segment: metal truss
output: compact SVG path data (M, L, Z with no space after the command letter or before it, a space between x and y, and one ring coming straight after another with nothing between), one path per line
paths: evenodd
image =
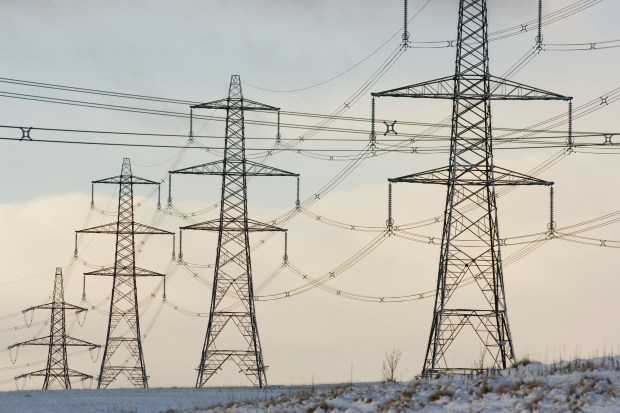
M218 233L218 240L208 326L199 366L196 387L203 387L212 376L218 372L226 361L232 360L254 385L261 387L267 386L266 375L256 318L253 287L249 237L249 232L287 231L274 225L259 222L248 218L247 197L247 176L283 176L296 177L298 186L300 175L247 160L245 154L244 111L279 111L279 108L244 99L239 75L232 75L228 98L191 107L191 109L220 109L227 110L224 159L219 162L213 162L173 171L169 174L222 175L220 218L179 228L183 230L194 230L213 231ZM221 344L221 333L225 330L238 332L241 336L232 347ZM223 302L224 296L233 296L239 305L232 309ZM178 259L182 259L182 251L180 247Z
M162 277L166 275L137 267L135 261L135 235L170 235L174 237L174 233L134 222L133 205L133 185L160 185L157 182L133 176L129 158L124 158L120 176L93 181L93 184L110 184L119 185L118 217L117 222L76 231L76 241L78 233L116 234L115 265L86 273L85 275L109 276L113 278L109 317L105 348L98 381L98 388L107 388L119 375L123 374L133 386L147 388L148 382L142 348L137 292L137 277Z
M92 350L101 346L66 335L65 310L80 312L85 312L87 309L64 302L64 293L62 268L58 267L56 269L52 302L26 309L24 313L38 309L50 310L51 314L50 325L50 334L45 337L37 338L8 346L9 350L18 347L32 345L48 346L48 355L46 368L18 376L16 380L28 377L44 377L42 390L55 389L71 389L70 377L78 377L83 380L92 379L90 375L68 368L67 347L71 346L80 347L87 347Z
M469 373L486 369L502 369L514 362L515 356L507 315L498 225L495 187L501 185L552 185L553 183L495 166L492 147L491 100L561 100L570 102L571 98L489 75L486 0L460 0L456 64L456 75L372 94L373 97L394 97L448 99L453 101L451 141L449 166L388 180L393 183L403 182L446 185L447 191L437 285L432 324L422 374L425 378L440 373ZM471 346L455 351L458 343L457 336L466 328L470 329L482 344L483 354ZM456 352L468 352L474 356L470 366L454 366L452 361ZM473 279L480 292L475 295L457 289L464 281Z

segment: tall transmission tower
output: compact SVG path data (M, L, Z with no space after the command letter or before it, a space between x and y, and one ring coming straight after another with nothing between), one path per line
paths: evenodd
M500 246L495 187L505 185L552 185L553 183L495 166L492 147L491 100L558 100L569 101L569 116L571 98L490 75L487 30L487 0L460 0L455 75L372 94L373 97L393 97L447 99L453 101L451 140L449 166L391 179L393 183L401 182L445 185L447 189L440 259L433 317L422 375L428 377L440 372L453 373L468 373L488 368L507 368L515 359L507 313ZM471 341L481 340L483 355L466 340L465 349L454 340L468 327ZM477 365L459 367L452 364L460 347L460 355L469 352ZM472 279L480 290L475 295L458 289Z
M174 235L174 233L134 222L134 198L133 189L134 185L156 185L160 183L132 175L130 159L124 157L120 175L91 182L95 184L113 184L119 186L118 217L116 222L76 231L76 240L78 233L114 234L116 238L115 265L90 272L84 275L109 276L113 278L109 317L105 348L98 381L98 388L106 388L122 373L134 387L148 387L148 377L146 373L140 329L137 287L137 277L165 277L163 274L137 267L135 261L135 235Z
M245 154L244 111L280 111L278 108L246 99L242 95L241 81L239 75L232 75L228 98L193 106L190 109L221 109L227 111L224 160L172 171L171 174L222 175L220 218L183 227L179 230L198 230L219 232L208 326L199 366L196 387L202 387L221 367L228 360L233 360L253 384L260 387L266 386L267 382L255 311L249 237L249 232L287 231L284 229L248 218L247 197L247 177L252 176L285 176L296 177L299 186L299 175L248 160ZM232 310L223 299L232 296L239 306ZM182 260L182 249L178 256Z
M24 313L38 309L50 310L51 314L49 336L38 338L11 345L8 349L30 345L48 346L48 352L47 365L45 369L40 370L17 376L16 380L28 377L44 377L43 390L54 389L71 389L70 377L79 377L83 380L92 378L92 376L68 368L67 347L87 347L92 350L101 346L66 335L66 323L65 314L66 310L80 312L85 312L87 309L64 302L64 293L62 268L56 267L54 287L51 303L44 304L26 309Z

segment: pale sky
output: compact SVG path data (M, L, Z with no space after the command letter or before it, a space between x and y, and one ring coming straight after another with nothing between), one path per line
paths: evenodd
M402 28L402 1L165 1L107 2L57 0L4 2L0 33L3 62L0 77L116 92L204 102L225 97L232 73L242 76L244 97L295 112L328 114L342 107L398 47ZM3 259L0 308L0 348L49 333L46 326L25 327L22 315L1 318L45 302L52 289L55 266L65 267L66 301L82 306L82 273L113 262L113 236L83 236L77 261L72 267L74 230L114 221L116 194L111 187L96 188L96 210L89 215L90 181L120 174L122 158L131 157L134 175L154 180L165 178L168 170L220 159L220 154L201 150L158 149L4 141L0 141L2 188L0 195L1 248ZM358 302L316 288L287 299L256 302L258 324L269 384L380 380L383 353L397 347L403 353L398 378L409 379L421 371L431 322L433 298L394 303ZM618 351L620 332L617 327L619 279L619 227L611 218L575 229L610 223L578 235L592 238L591 246L553 239L516 261L521 245L508 245L502 250L508 309L516 355L546 361ZM156 280L139 281L143 334L152 326L143 343L150 386L194 386L208 319L184 314L180 309L205 315L209 309L211 270L217 239L212 233L184 234L184 258L195 265L198 278L170 261L170 239L149 239L137 265L158 272L169 270L166 305ZM349 225L383 227L387 216L387 179L446 165L448 154L390 154L364 161L334 189L289 222L289 257L294 266L315 278L330 273L379 234L327 226L328 218ZM76 93L0 82L1 125L9 126L187 135L188 119L37 102L6 97L7 92L187 113L188 106ZM388 237L366 257L325 285L353 293L378 297L418 294L435 288L440 246ZM611 186L619 155L606 148L601 156L579 151L563 158L538 176L555 182L557 227L570 226L618 211L620 199ZM575 108L619 88L620 48L589 51L541 51L512 80L573 97ZM542 28L545 43L591 43L620 39L616 21L620 8L616 1L544 0L545 15L574 4L590 7ZM370 93L454 74L454 47L432 49L410 48L343 115L370 117ZM547 230L549 195L546 188L521 188L498 199L501 237L513 238ZM313 197L349 163L289 152L272 155L264 163L301 174L301 201ZM394 216L397 226L443 215L446 188L399 184L394 187ZM295 182L287 178L262 178L249 181L249 217L268 222L295 206ZM431 0L409 26L413 41L447 41L456 38L457 0ZM523 128L565 113L567 104L557 102L525 103L493 102L493 125L498 128ZM404 122L437 123L450 115L450 102L379 99L376 117ZM174 205L188 215L219 202L220 178L176 176L173 181ZM87 300L98 307L90 312L83 327L74 324L70 335L104 344L111 280L88 278ZM490 43L490 71L500 77L534 46L534 26L528 25L528 32ZM532 21L537 16L537 0L488 1L490 33ZM42 368L45 348L22 348L14 367L7 351L0 352L0 390L14 390L12 377ZM32 130L32 138L183 145L187 138L89 134ZM496 150L495 163L524 173L534 169L561 149ZM283 237L279 233L252 254L255 287L262 284L282 261ZM150 191L136 188L137 221L174 231L191 221L168 215L157 215ZM618 132L617 104L612 102L574 121L574 131ZM306 140L299 149L362 149L369 134L322 131L315 139L359 139L351 143ZM304 284L304 280L287 268L255 295L279 294ZM70 368L97 376L100 364L83 353L69 358ZM250 384L231 363L211 384ZM223 122L197 120L193 129L200 135L224 136ZM275 138L275 128L248 124L245 136ZM322 119L282 115L282 122L315 126ZM440 223L411 231L440 239ZM369 123L335 121L331 127L369 129ZM306 130L282 127L283 139L298 139ZM248 140L248 148L269 148L273 140ZM0 138L19 138L20 129L1 128ZM427 0L409 0L410 17L420 10ZM426 128L396 124L400 133L420 133ZM458 355L465 365L479 355L477 349ZM200 138L201 144L222 147L223 139ZM201 221L216 218L217 208L194 218ZM41 388L41 378L27 380L25 388ZM275 120L275 116L249 114L246 119ZM48 311L34 314L34 323L48 319ZM386 127L376 124L380 140ZM162 201L167 197L167 184L162 186ZM332 81L307 89L347 71ZM319 152L340 157L345 152ZM265 90L304 90L282 93Z

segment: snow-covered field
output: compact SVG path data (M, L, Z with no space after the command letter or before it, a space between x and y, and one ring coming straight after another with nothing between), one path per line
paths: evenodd
M467 378L461 377L441 377L430 380L415 380L410 382L342 385L275 387L260 390L252 388L160 389L137 390L133 389L50 391L21 391L0 393L0 412L8 413L17 412L65 413L72 412L88 413L92 412L179 413L234 412L242 413L267 412L321 413L326 412L506 412L584 412L599 413L620 412L620 359L612 357L578 360L548 365L531 363L491 375Z

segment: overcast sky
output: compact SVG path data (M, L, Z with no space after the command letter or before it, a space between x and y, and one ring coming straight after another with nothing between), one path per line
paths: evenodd
M339 1L77 1L4 1L0 38L3 57L0 78L22 80L192 101L212 101L226 96L231 74L242 76L244 97L295 112L329 114L347 105L346 116L370 117L370 93L454 74L454 47L407 49L359 100L351 98L399 46L403 17L402 1L343 0ZM47 301L56 265L65 267L67 302L98 307L89 313L83 328L67 317L73 336L104 344L111 280L87 278L87 303L82 302L82 273L113 261L113 236L80 237L79 259L73 262L74 230L113 221L117 193L110 187L96 188L96 210L90 211L90 181L119 174L123 157L131 157L134 175L155 180L166 178L168 170L220 159L218 151L79 145L0 141L2 188L0 195L0 250L3 256L1 317ZM433 297L397 303L358 302L314 288L295 297L256 303L258 322L269 384L379 380L383 353L397 347L403 354L398 378L409 379L421 371L432 315ZM517 260L522 244L510 243L502 250L509 315L517 358L528 357L543 361L617 351L620 344L619 315L619 244L600 240L620 240L617 223L578 234L592 239L591 246L552 239ZM351 231L350 225L383 227L387 216L387 179L446 165L447 154L387 154L364 161L328 194L320 189L349 164L338 157L356 152L317 152L335 160L316 159L306 153L285 152L268 157L266 164L301 173L301 199L321 199L285 224L289 231L289 258L296 268L314 277L328 274L373 240L380 232ZM161 286L155 279L139 281L146 367L151 386L193 386L206 330L213 262L217 236L205 233L184 234L184 254L198 276L170 261L170 239L149 239L137 265L156 271L168 271L168 303L163 305ZM33 139L185 145L189 119L81 107L8 98L6 92L188 113L187 106L42 89L0 82L0 125L60 129L64 132L32 130ZM362 260L326 284L337 289L363 295L384 297L423 293L435 288L439 245L388 237ZM620 210L613 184L618 158L611 149L598 156L583 150L563 157L538 177L556 182L556 223L561 228ZM576 108L619 87L620 48L588 51L540 52L511 79L572 97ZM616 22L620 7L615 1L544 0L545 15L575 3L589 8L543 27L544 43L589 43L620 39ZM498 198L501 237L511 238L546 231L550 204L546 188L521 188ZM448 41L456 38L457 0L410 0L410 33L415 42ZM394 187L394 217L398 226L442 215L446 189L400 184ZM251 179L248 204L251 218L268 222L294 207L295 183L287 178ZM565 102L505 103L493 103L493 126L500 128L524 128L566 112ZM220 181L215 177L174 177L174 205L187 216L219 202ZM404 122L438 123L450 115L451 103L379 99L376 117ZM491 73L501 76L534 46L534 28L530 23L524 33L490 43ZM489 32L517 26L537 18L537 0L491 1L489 5ZM174 231L190 222L216 218L215 208L187 220L156 211L155 196L143 188L136 189L137 221ZM12 377L43 367L46 352L43 348L22 348L14 367L7 351L0 352L0 389L13 390ZM560 152L561 148L497 150L496 164L526 173ZM284 241L280 233L252 253L255 285L260 286L281 263ZM617 105L612 102L574 121L574 131L618 132ZM0 319L0 347L48 333L42 324L25 329L22 315ZM362 150L369 134L322 131L314 138L358 140L350 142L306 141L297 148ZM286 268L255 295L279 294L304 284L303 278ZM100 364L81 353L70 359L70 367L96 376ZM223 122L197 120L193 128L197 134L222 137ZM179 138L76 133L66 129L175 134ZM230 364L212 384L248 384ZM275 139L276 128L246 125L246 136ZM316 125L322 119L282 115L282 123ZM411 231L440 239L440 223ZM282 127L283 139L296 139L308 132L303 129ZM369 123L336 121L331 127L369 129ZM460 354L457 361L467 365L478 356L478 349ZM271 148L272 140L248 140L249 149ZM20 138L20 129L0 128L0 138ZM419 133L426 128L396 124L398 133ZM198 138L201 145L220 147L222 138ZM275 120L275 116L248 114L248 120ZM327 225L326 219L344 222L345 229ZM50 314L43 312L34 315L34 323L44 321ZM40 379L29 379L27 388L40 388ZM162 188L162 201L167 197L167 180ZM385 125L376 124L381 140Z

